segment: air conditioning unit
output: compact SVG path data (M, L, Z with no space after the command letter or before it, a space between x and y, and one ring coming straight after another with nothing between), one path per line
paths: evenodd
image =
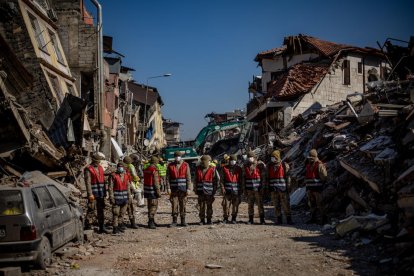
M56 12L54 9L49 9L47 12L48 16L52 21L56 22L58 19Z

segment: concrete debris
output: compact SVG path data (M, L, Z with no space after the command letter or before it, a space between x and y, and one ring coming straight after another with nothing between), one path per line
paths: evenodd
M404 239L414 238L414 106L411 99L414 80L404 81L381 81L367 84L368 90L363 96L355 99L351 97L346 101L314 111L305 117L298 116L287 126L279 131L274 147L268 149L267 155L275 148L281 149L284 160L290 164L291 192L291 206L300 206L305 196L304 184L305 160L310 149L317 148L319 157L326 165L329 175L322 194L324 207L327 217L334 221L341 221L335 226L338 236L347 237L353 233L366 236L357 241L358 247L384 239L388 244L390 239L396 239L398 234L404 229ZM395 262L408 264L408 260L401 257ZM412 240L405 245L404 250L413 246Z

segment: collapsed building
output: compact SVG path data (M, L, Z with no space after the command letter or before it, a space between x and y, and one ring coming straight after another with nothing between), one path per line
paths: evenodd
M306 114L312 111L344 100L348 94L355 92L365 93L368 80L382 80L389 70L389 64L384 54L379 50L371 48L364 48L336 43L305 35L299 35L286 37L281 47L261 52L255 56L255 60L262 69L262 76L253 78L253 82L249 84L249 95L253 96L247 105L247 119L255 123L254 142L256 146L269 142L269 134L273 134L290 123L291 119L301 114Z
M386 258L381 268L388 273L407 274L413 273L414 227L414 49L414 38L407 42L408 47L394 45L388 40L375 56L387 57L389 68L379 76L364 75L364 88L360 91L350 91L334 103L312 107L283 123L279 128L275 128L271 144L265 144L270 140L262 140L262 144L253 148L263 161L273 149L281 149L283 153L282 158L291 166L291 202L292 206L304 205L305 192L304 183L306 157L312 148L317 148L321 160L328 169L329 177L322 194L324 208L330 219L324 229L334 229L338 236L349 240L355 244L374 244L381 248L378 253L393 258ZM291 91L303 94L304 86L295 84L319 72L319 66L315 72L310 71L306 76L290 78L291 71L303 65L294 66L279 79L269 82L271 89L273 84L283 83L276 92ZM263 113L263 120L271 120L273 114L281 111L277 108ZM276 104L279 93L265 101L265 106ZM326 91L335 95L336 89ZM260 112L256 109L254 119Z

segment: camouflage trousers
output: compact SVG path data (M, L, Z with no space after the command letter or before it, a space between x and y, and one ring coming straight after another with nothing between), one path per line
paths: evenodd
M200 220L204 220L207 216L207 219L211 219L213 214L213 209L212 205L215 199L213 195L206 195L202 194L204 195L198 195L199 214Z
M186 192L179 191L177 192L172 192L170 197L170 201L172 205L172 216L173 218L177 218L179 212L181 217L185 217L186 213L187 196Z
M307 191L308 205L309 205L312 218L321 220L323 218L324 214L324 212L322 204L322 194L320 191L308 190Z
M135 202L131 196L130 198L127 205L127 211L129 219L132 220L135 218L135 212L137 207Z
M165 192L166 190L166 176L160 176L160 190L161 192Z
M105 199L103 198L96 198L92 203L88 203L87 212L85 218L85 227L90 227L94 222L96 218L98 222L98 225L103 225L104 223L104 219Z
M148 218L151 219L153 219L154 218L158 208L158 199L147 199L148 214Z
M114 204L112 207L113 219L113 224L112 222L113 227L117 227L120 223L123 223L123 219L127 210L127 208L128 204L126 203L122 205L118 205Z
M290 206L288 198L288 195L286 191L272 191L271 194L272 201L274 206L275 216L278 217L282 215L281 211L282 208L285 215L285 216L289 216L291 215Z
M228 219L229 218L230 210L231 208L231 215L233 216L237 216L238 212L238 209L241 202L241 199L239 195L229 194L225 194L223 197L222 205L223 209L223 215L224 219Z
M260 192L256 191L249 191L248 189L247 193L248 209L248 213L249 217L252 216L254 216L254 204L256 203L258 207L259 214L260 216L264 216L264 209L263 204L262 195Z

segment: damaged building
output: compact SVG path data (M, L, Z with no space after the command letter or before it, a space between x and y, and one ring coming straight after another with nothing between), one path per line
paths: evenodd
M253 96L247 105L247 120L256 123L255 132L255 145L266 144L269 140L268 133L274 133L287 125L293 117L345 100L348 94L356 92L362 93L366 92L366 85L367 81L383 79L385 74L389 71L389 66L383 53L379 50L371 48L363 48L326 41L313 37L299 34L299 35L286 37L281 47L262 52L256 55L255 60L262 69L262 76L255 78L249 86L249 93Z

